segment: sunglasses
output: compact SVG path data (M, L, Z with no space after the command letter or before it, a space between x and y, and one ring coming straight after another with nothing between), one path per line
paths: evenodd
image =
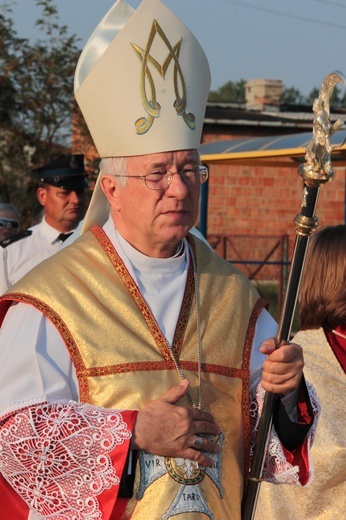
M4 218L0 218L0 228L3 227L7 227L10 223L10 226L14 229L18 230L20 225L20 222L16 220L12 219Z

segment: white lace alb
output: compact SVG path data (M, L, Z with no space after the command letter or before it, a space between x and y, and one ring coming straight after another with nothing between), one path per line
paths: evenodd
M44 403L21 410L7 420L0 431L0 469L3 475L31 509L44 519L75 520L95 520L103 518L97 498L103 491L119 484L120 480L116 473L109 454L132 435L123 419L121 412L70 401L60 401L53 404Z

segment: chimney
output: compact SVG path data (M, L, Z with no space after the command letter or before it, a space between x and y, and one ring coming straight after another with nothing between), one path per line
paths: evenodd
M281 80L259 79L252 79L247 81L245 85L246 107L249 110L260 110L279 111L280 102L281 98L283 85Z

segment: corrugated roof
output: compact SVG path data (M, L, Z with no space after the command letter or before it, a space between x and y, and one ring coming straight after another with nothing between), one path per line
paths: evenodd
M254 126L269 127L287 127L287 132L291 129L300 129L303 131L311 128L312 122L315 116L311 106L293 105L283 105L276 107L268 107L262 110L251 110L247 109L245 104L220 103L216 102L208 102L205 114L205 124L214 125ZM346 123L346 115L345 110L339 109L333 109L331 106L330 111L332 120L341 119Z
M312 132L305 132L303 133L291 134L278 136L235 139L222 140L205 143L200 146L200 153L202 161L207 163L218 162L216 163L237 161L247 159L249 160L265 158L286 157L291 158L300 156L304 157L307 145L312 138ZM332 154L337 154L334 159L346 162L346 130L340 130L331 137L330 141L334 148Z

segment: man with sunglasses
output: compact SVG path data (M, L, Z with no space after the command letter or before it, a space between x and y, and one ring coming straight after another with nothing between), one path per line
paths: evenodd
M0 334L0 449L2 510L16 507L22 509L19 518L75 518L177 520L240 520L242 496L247 477L254 434L265 389L279 394L277 411L266 463L266 477L275 482L306 484L310 479L309 444L314 418L303 376L303 355L298 344L285 344L276 350L274 338L276 326L258 293L246 277L190 232L198 217L201 185L208 180L208 169L201 165L198 152L210 82L209 67L203 50L186 26L159 0L144 0L135 12L125 1L117 1L94 32L81 55L75 78L75 94L102 160L99 175L80 238L34 269L1 298L0 312L8 309Z
M7 203L0 203L0 242L9 239L20 231L20 220L21 216L18 210L14 205Z
M44 212L44 216L40 222L26 230L9 237L0 243L0 294L4 293L16 282L35 266L59 250L64 241L73 231L84 216L87 205L87 190L88 184L87 175L84 168L84 156L80 154L75 154L62 157L35 170L38 180L37 199ZM19 221L13 219L9 222L19 231ZM5 230L10 229L9 223L6 222ZM6 220L0 220L0 224Z

